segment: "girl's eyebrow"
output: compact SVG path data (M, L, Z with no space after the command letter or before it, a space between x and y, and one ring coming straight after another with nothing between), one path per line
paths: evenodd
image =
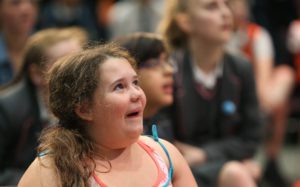
M122 81L127 78L122 77L118 79L113 81L112 84L114 84L118 82ZM131 77L134 79L138 79L139 77L140 76L136 74Z

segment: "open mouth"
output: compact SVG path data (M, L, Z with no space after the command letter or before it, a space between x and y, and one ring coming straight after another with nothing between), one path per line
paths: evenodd
M163 89L165 93L170 94L174 93L173 92L173 85L171 84L165 84L164 86L163 84Z
M137 112L133 112L126 115L126 117L133 118L134 117L138 117L140 112L136 111Z

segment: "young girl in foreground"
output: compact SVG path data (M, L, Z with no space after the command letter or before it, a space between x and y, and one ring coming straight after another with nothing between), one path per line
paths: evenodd
M168 142L154 138L140 136L143 130L143 112L146 101L144 93L138 84L138 77L134 69L135 61L124 51L112 44L91 49L87 49L82 52L64 58L56 62L50 70L49 75L49 81L50 107L54 114L59 120L59 124L45 131L41 137L41 143L38 149L39 156L30 166L20 181L19 186L121 186L125 187L140 186L196 186L195 181L187 164L176 148Z

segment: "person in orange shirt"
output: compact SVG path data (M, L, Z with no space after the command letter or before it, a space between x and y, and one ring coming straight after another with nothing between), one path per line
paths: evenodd
M229 6L232 12L234 19L234 28L233 26L234 33L226 48L232 53L246 57L253 65L255 74L257 91L261 109L262 109L265 114L267 126L267 134L269 134L266 147L266 154L268 161L266 168L265 176L267 177L275 178L270 180L274 181L277 179L276 185L283 186L283 179L279 181L280 177L279 171L277 172L277 166L276 161L280 153L282 142L283 144L287 118L289 113L288 108L288 101L294 85L294 71L287 65L282 65L274 66L274 51L271 38L268 32L261 26L250 21L249 15L248 4L247 0L229 0ZM278 175L273 177L269 176L270 173L278 173Z

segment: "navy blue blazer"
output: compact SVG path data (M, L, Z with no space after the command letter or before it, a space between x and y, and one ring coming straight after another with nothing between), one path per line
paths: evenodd
M262 120L257 98L254 77L251 64L244 59L225 54L223 60L223 74L217 81L215 88L208 90L200 84L196 83L193 77L190 55L186 52L181 58L175 55L178 62L178 69L175 80L175 102L171 110L173 122L175 125L175 134L177 139L195 146L201 147L206 153L209 160L240 160L252 157L254 154L262 136Z
M34 159L36 156L37 141L39 134L44 126L42 121L40 118L39 109L35 92L31 84L25 79L17 83L4 89L0 90L0 185L15 185L18 181L23 173Z

